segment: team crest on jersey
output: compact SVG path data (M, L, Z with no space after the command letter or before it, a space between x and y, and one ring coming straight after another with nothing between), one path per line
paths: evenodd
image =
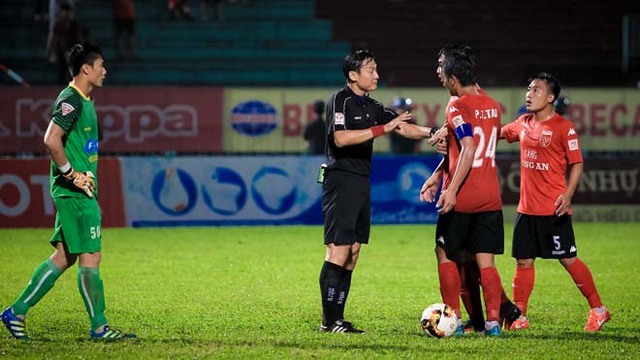
M542 147L547 147L551 142L551 140L553 132L550 130L543 130L541 135L540 138L539 142Z
M345 118L343 113L335 113L334 118L334 124L337 125L344 125L345 123Z
M71 104L64 102L62 102L60 107L61 109L62 115L65 116L74 111L75 109Z

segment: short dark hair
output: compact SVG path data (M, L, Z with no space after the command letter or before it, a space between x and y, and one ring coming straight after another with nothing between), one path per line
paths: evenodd
M549 73L545 72L540 72L535 75L528 80L529 83L536 79L541 80L549 87L554 96L554 101L558 99L561 91L561 86L559 80L553 75Z
M375 60L374 54L368 49L355 48L350 53L345 56L343 64L343 73L346 79L349 80L349 72L354 71L358 72L361 68L364 62L368 59Z
M470 53L466 51L452 51L445 54L442 70L447 77L454 76L456 77L462 86L468 86L476 84L476 64L472 52Z
M102 50L97 46L87 42L80 44L76 44L67 52L65 56L66 60L71 76L74 77L78 75L83 64L93 65L96 59L103 58Z
M471 47L465 44L456 41L446 45L439 51L438 56L439 57L444 55L445 58L450 55L456 54L460 54L466 57L473 62L474 66L476 62L474 53Z

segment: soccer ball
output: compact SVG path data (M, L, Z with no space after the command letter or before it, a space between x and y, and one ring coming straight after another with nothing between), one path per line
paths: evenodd
M429 306L423 311L420 324L422 329L425 334L431 337L440 338L446 337L452 335L455 331L458 324L458 318L453 309L448 305L441 303L437 303Z

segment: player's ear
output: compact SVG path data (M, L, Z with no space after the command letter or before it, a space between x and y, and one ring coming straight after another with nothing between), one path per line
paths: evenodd
M357 71L353 70L350 70L348 74L350 83L351 82L356 82L357 80Z
M86 75L88 75L91 69L90 69L92 66L88 64L83 64L81 67L81 72Z

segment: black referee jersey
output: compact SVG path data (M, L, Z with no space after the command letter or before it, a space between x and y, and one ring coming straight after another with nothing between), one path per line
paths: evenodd
M339 148L334 144L334 132L344 130L355 130L366 129L376 125L383 125L389 122L398 115L393 111L385 107L379 102L367 96L357 96L347 85L331 97L328 102L326 118L328 123L327 132L327 170L341 170L365 176L369 176L371 172L371 162L373 146L373 139L363 143Z

